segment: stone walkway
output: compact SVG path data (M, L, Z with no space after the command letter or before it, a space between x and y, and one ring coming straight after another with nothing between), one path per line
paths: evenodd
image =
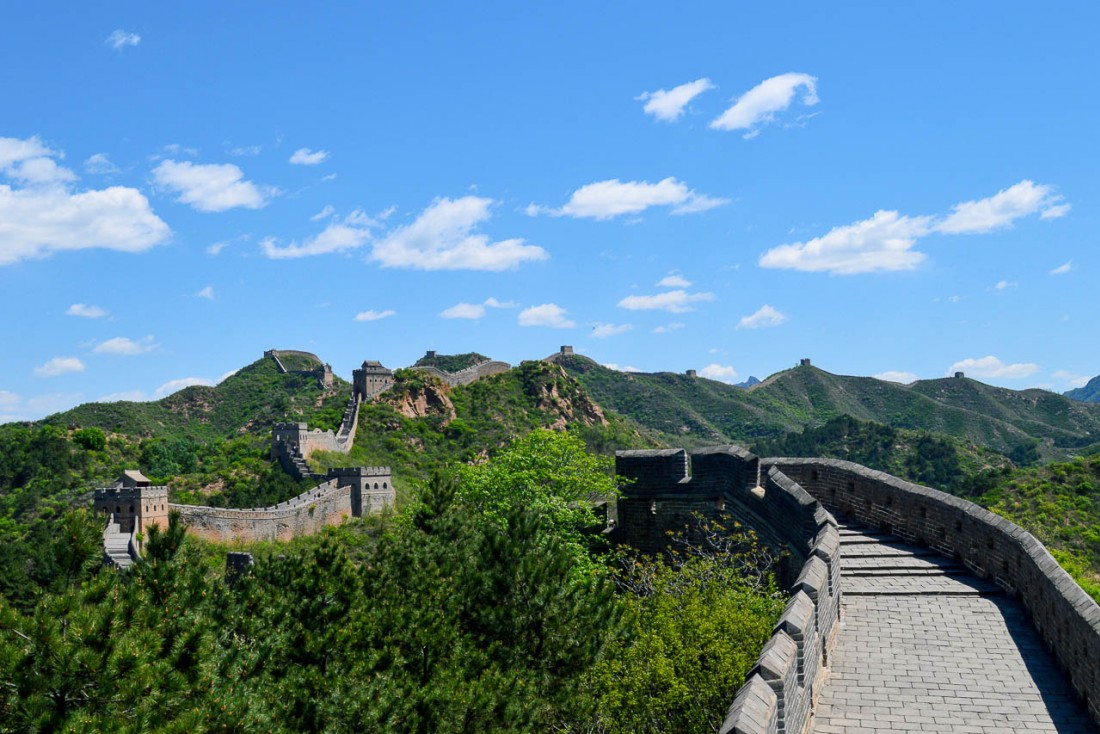
M939 733L1096 732L1096 728L1030 622L1023 607L992 584L977 579L963 567L927 549L907 545L895 539L841 525L842 557L842 623L830 661L830 672L819 698L813 731L817 734L863 734L918 731Z

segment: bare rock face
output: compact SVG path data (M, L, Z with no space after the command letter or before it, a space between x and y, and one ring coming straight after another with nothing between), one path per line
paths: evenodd
M392 390L388 393L386 402L403 415L409 418L416 418L441 415L443 427L447 425L456 418L455 408L448 394L450 389L438 380L425 379L422 386L409 386L404 390L396 391Z
M549 369L553 374L553 378L539 386L536 396L536 404L539 409L557 417L548 427L553 430L564 430L569 423L578 422L586 426L599 425L605 427L608 423L601 407L591 400L587 395L559 365L550 365Z

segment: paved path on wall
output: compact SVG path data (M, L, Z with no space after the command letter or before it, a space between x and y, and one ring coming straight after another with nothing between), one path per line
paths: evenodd
M1019 604L994 585L971 575L966 568L930 550L904 544L896 539L841 525L842 623L830 661L830 672L819 698L813 731L817 734L868 734L886 732L988 733L1055 732L1062 734L1098 731Z

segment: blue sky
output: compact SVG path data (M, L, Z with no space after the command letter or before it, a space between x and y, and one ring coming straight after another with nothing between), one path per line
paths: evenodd
M156 398L186 384L214 382L273 348L314 350L346 378L363 358L403 367L431 348L444 353L476 351L511 362L545 356L565 344L618 369L686 370L728 381L765 376L808 357L828 371L901 380L940 377L956 369L992 384L1065 390L1098 373L1096 291L1100 148L1095 3L786 3L779 9L739 3L430 4L328 8L304 4L45 3L0 8L0 282L4 349L0 351L0 421L37 418L88 400Z

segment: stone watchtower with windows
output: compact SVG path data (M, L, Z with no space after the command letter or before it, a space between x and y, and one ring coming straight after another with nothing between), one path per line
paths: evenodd
M151 481L137 470L126 470L120 478L109 487L96 489L94 493L94 512L105 519L112 520L118 524L118 531L126 536L141 532L143 540L148 537L148 528L155 524L166 530L168 523L168 486L154 486Z
M355 397L364 402L370 400L393 385L393 372L383 366L379 361L367 360L362 363L361 368L353 370L353 389Z

